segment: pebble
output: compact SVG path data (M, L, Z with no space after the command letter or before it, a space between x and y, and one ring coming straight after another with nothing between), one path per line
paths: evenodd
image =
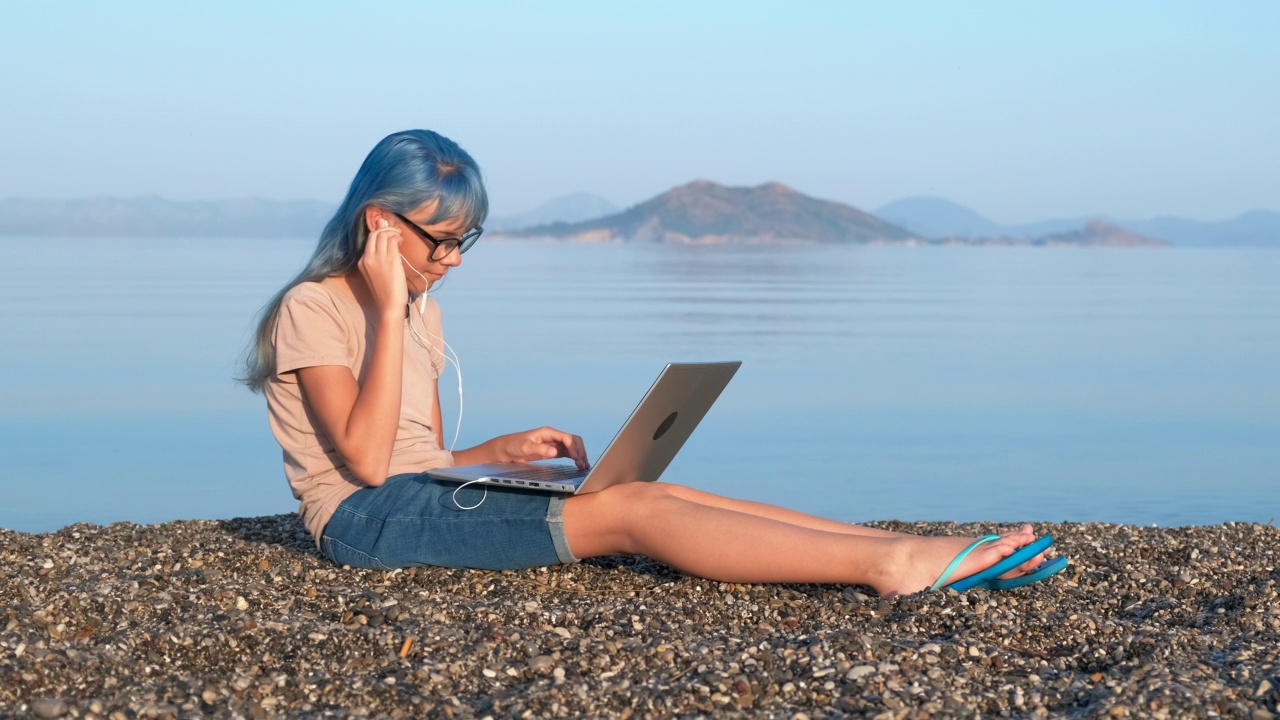
M1144 528L1096 523L1040 525L1073 563L1064 575L1020 590L922 594L886 600L858 586L730 584L691 578L645 558L595 558L570 566L506 572L421 568L391 572L336 567L320 556L295 515L157 524L75 525L39 536L0 529L0 717L150 719L189 717L553 717L744 716L768 718L883 717L1055 717L1066 708L1079 717L1177 717L1206 715L1274 720L1280 695L1280 581L1274 570L1280 530L1242 523L1182 528ZM909 533L981 535L1002 529L992 524L883 522L875 526Z
M851 668L846 674L846 679L855 680L870 675L874 674L878 671L874 666L868 665L861 665Z
M68 712L69 708L68 704L62 699L50 698L44 698L31 703L30 709L33 714L40 718L57 718L64 715Z
M527 666L530 671L539 674L545 674L553 669L555 660L548 655L540 655L530 659Z

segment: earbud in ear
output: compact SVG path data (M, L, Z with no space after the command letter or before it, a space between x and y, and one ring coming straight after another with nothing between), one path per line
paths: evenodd
M378 222L380 229L384 229L389 227L389 224L385 218L380 217Z

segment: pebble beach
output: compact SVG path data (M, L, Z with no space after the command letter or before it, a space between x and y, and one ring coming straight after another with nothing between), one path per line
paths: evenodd
M1248 523L1169 528L1097 524L1039 524L1073 563L1064 573L1039 584L1011 591L938 592L885 600L858 586L721 584L687 576L643 558L603 558L563 567L507 572L423 568L388 572L336 567L318 554L296 515L229 520L71 526L43 535L0 530L0 716L47 718L493 717L700 717L828 718L1025 717L1274 718L1280 698L1280 529ZM992 524L884 522L879 527L923 534L981 534L1006 529Z

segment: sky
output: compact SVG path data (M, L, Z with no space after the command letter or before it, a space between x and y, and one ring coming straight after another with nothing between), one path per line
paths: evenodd
M558 196L588 191L624 208L696 178L737 186L779 181L805 193L871 210L907 196L941 195L1005 224L1100 213L1135 219L1166 215L1220 220L1251 209L1280 210L1280 42L1280 2L1045 3L923 2L362 2L8 2L0 3L0 50L0 197L161 196L179 200L254 197L338 201L367 151L387 133L411 127L433 128L459 142L483 167L495 215L519 213Z

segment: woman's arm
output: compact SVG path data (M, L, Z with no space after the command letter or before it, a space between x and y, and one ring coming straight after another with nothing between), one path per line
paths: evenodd
M349 468L361 482L371 486L381 485L387 477L400 413L402 359L394 349L398 347L390 337L393 333L383 333L380 326L377 331L371 366L363 386L357 383L349 368L342 366L316 366L304 368L297 371L304 398L316 417L321 428L332 441ZM384 327L395 323L380 323Z
M363 384L358 383L349 368L341 366L312 366L297 371L304 399L317 418L321 428L330 438L352 472L366 485L379 486L386 480L401 412L404 328L407 289L399 253L400 233L384 226L370 234L358 268L377 311L372 352Z
M495 462L524 462L561 457L570 457L581 470L589 466L581 437L549 427L542 428L500 436L468 449L453 452L455 465L468 465Z

